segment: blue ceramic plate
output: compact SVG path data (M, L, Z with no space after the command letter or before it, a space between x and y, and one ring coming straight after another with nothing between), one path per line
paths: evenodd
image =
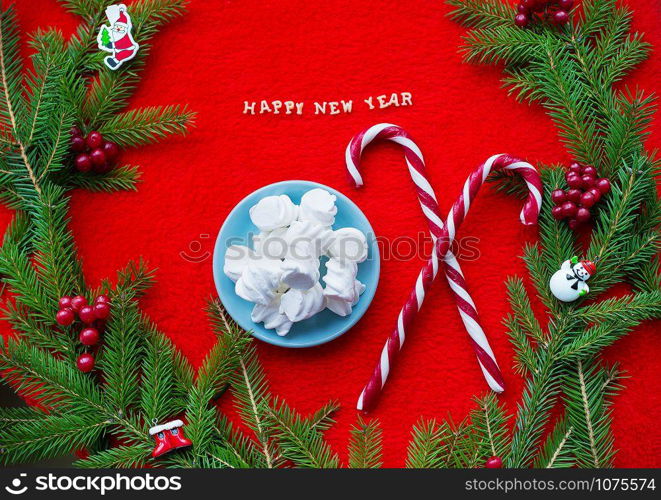
M213 256L213 269L214 279L218 294L227 311L242 328L251 332L255 337L268 343L280 346L296 348L316 346L333 340L351 328L364 314L372 301L378 284L380 269L380 259L378 247L373 230L364 214L351 200L341 193L327 186L309 181L294 180L276 183L264 187L252 193L237 204L225 221L218 235ZM252 245L248 236L259 232L249 218L249 209L265 196L286 194L298 205L303 194L314 188L323 188L336 196L338 211L333 229L345 227L355 227L367 234L368 248L368 259L359 265L357 278L367 286L350 316L340 317L327 309L307 320L295 323L287 336L283 337L279 336L272 330L265 329L261 323L254 323L251 319L253 304L238 297L234 290L234 284L223 272L224 257L226 249L233 244ZM325 269L322 264L322 276Z

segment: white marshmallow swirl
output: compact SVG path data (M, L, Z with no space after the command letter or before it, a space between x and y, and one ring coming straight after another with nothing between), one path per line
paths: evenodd
M335 203L336 196L321 188L316 188L307 192L302 196L300 204L299 215L299 220L307 220L318 223L323 226L329 227L333 225L335 221L335 216L338 210Z
M232 245L226 249L223 271L232 281L236 282L241 276L244 270L249 263L256 258L255 252L247 246L239 245Z
M278 293L272 302L267 305L255 304L251 314L251 320L257 323L263 322L266 329L274 329L279 336L284 336L288 334L293 324L286 315L280 312L281 299L282 295Z
M275 298L277 289L280 285L282 274L281 261L262 258L250 262L245 268L241 276L237 281L235 287L235 291L237 295L245 300L258 304L267 305Z
M356 262L348 260L341 260L331 258L326 263L327 274L322 278L326 285L324 294L328 297L332 297L347 301L353 301L355 296L354 283L357 273L357 266Z
M352 227L341 228L333 232L328 249L328 254L333 258L342 260L346 259L361 263L367 259L368 251L368 247L365 234L361 231Z
M262 199L249 210L250 217L253 223L258 227L260 231L268 232L281 227L289 226L298 217L298 208L287 195L282 195L278 196L269 196Z
M354 293L355 295L352 301L347 301L337 297L326 295L325 290L324 292L326 296L326 305L329 310L340 316L347 316L351 314L353 306L357 304L360 298L360 295L366 290L366 286L358 280L354 280Z
M280 308L280 312L286 315L290 321L295 322L302 321L313 316L325 308L325 299L322 287L318 281L313 287L308 290L291 289L282 295Z

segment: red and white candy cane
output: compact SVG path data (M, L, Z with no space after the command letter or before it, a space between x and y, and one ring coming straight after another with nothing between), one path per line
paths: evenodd
M422 209L428 220L432 236L436 243L431 257L420 272L414 288L399 315L396 327L388 338L372 376L360 395L357 406L359 410L370 410L374 406L387 379L390 369L405 339L405 331L422 305L426 293L438 272L438 255L444 256L446 276L455 297L460 314L470 337L484 375L491 388L500 393L504 388L503 379L485 335L479 324L476 308L468 293L460 266L450 249L455 234L479 188L494 167L518 171L525 179L531 193L521 214L522 223L535 224L541 203L541 181L535 169L529 164L505 155L497 155L491 158L471 175L467 181L462 194L453 207L447 229L442 222L435 194L424 173L424 161L420 150L411 140L407 132L399 127L389 124L380 124L370 128L354 137L347 148L346 155L347 167L358 188L363 184L358 168L362 152L369 143L376 140L390 140L403 146L409 171L415 184Z

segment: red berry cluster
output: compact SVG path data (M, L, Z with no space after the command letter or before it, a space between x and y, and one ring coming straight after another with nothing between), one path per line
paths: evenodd
M71 130L71 149L76 155L74 159L74 164L76 169L81 172L86 172L93 171L97 173L107 173L112 169L119 154L119 148L115 143L104 140L102 134L96 131L91 131L85 138L79 128L74 126Z
M610 181L606 178L597 178L597 172L594 166L583 166L578 163L572 163L565 176L568 187L567 191L560 189L554 190L551 195L554 206L551 213L556 220L568 219L569 228L575 229L581 224L589 221L591 217L590 208L601 199L601 197L609 192L611 188Z
M66 326L70 326L75 320L76 313L85 327L79 334L79 341L86 346L94 346L99 342L100 336L100 330L104 329L105 321L110 317L110 303L108 295L99 295L94 301L92 305L88 304L87 300L83 295L78 295L73 297L67 296L60 298L59 303L59 310L56 315L56 321L59 325ZM82 353L77 360L77 366L79 370L85 373L90 372L94 367L95 360L92 354L88 353Z
M515 24L520 27L526 27L533 19L535 15L543 17L558 25L566 24L569 20L569 12L574 4L574 0L521 0L517 8L518 13L515 17Z

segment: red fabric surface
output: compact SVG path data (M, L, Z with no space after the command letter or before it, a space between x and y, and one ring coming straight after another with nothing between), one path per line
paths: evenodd
M379 235L392 239L404 235L414 236L426 227L400 152L392 145L368 153L364 165L366 187L359 192L350 187L344 168L343 150L353 134L375 122L390 121L406 128L422 148L443 212L449 208L469 172L492 153L509 152L536 162L570 161L550 120L540 107L519 104L500 87L500 69L463 63L457 49L464 29L447 19L448 8L441 2L324 1L282 0L192 1L189 14L163 30L157 38L133 106L184 103L199 113L196 129L187 137L123 153L123 162L142 165L143 180L137 193L99 194L73 193L71 225L92 285L141 255L158 268L158 283L144 301L144 309L197 365L215 341L203 311L206 298L215 293L209 258L195 264L180 257L182 250L196 256L209 252L222 221L241 198L265 184L297 177L321 182L343 191L361 207ZM471 398L487 389L446 284L441 279L430 293L375 414L383 424L386 466L403 466L411 426L422 416L461 420L473 406ZM343 406L328 437L343 458L358 394L371 373L383 343L419 269L420 260L382 262L382 277L372 306L357 327L329 345L305 350L290 350L259 344L259 352L274 391L302 412L312 411L330 398L338 398ZM526 229L517 222L521 203L486 187L469 213L460 235L479 237L480 259L461 264L509 388L501 398L514 413L523 383L511 370L513 352L500 321L507 311L504 279L525 271L519 256L524 242L535 240L535 230ZM661 446L659 373L661 352L653 324L644 326L608 349L607 359L620 362L630 377L614 408L617 467L661 466ZM634 25L658 49L626 83L653 92L661 74L661 33L658 29L661 7L657 0L636 0ZM70 34L77 21L53 0L16 0L23 30L54 26ZM305 100L303 116L243 115L243 100ZM401 90L413 93L413 106L369 111L361 99ZM354 99L353 114L314 116L312 101ZM656 129L649 140L650 149L661 146L661 136ZM11 215L2 209L3 224Z

